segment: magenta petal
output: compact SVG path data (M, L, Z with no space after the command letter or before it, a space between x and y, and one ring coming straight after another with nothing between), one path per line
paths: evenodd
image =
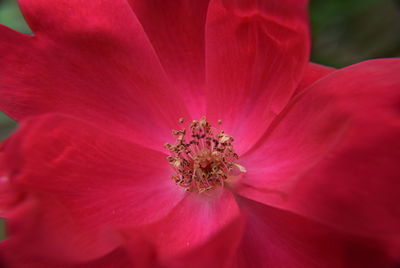
M170 80L183 96L184 100L188 105L192 118L187 119L198 119L205 114L205 99L204 94L205 72L205 24L209 0L180 0L168 1L150 0L142 1L130 0L131 5L154 48Z
M3 262L1 267L8 268L27 268L25 267L34 268L55 268L53 267L62 268L119 268L134 267L143 268L146 266L142 266L131 261L131 257L123 250L119 248L110 253L95 260L87 262L74 262L70 260L65 261L61 261L54 260L47 258L43 258L27 255L25 255L23 251L14 248L10 249L5 241L0 247L2 254L2 258Z
M260 138L270 123L285 106L297 87L308 59L310 42L307 18L307 1L280 0L266 1L253 0L235 1L213 0L210 4L207 18L206 33L206 69L207 91L207 115L214 125L218 118L222 120L224 130L235 137L237 150L239 154L245 151Z
M400 157L400 121L399 104L400 96L398 75L400 71L400 59L383 59L361 63L336 71L315 83L295 99L260 143L241 159L248 172L237 188L238 193L251 199L281 207L348 231L368 235L392 235L399 234L400 219L399 215L400 189L397 185L400 172L398 161Z
M2 145L0 142L0 217L4 217L4 215L9 207L14 203L18 195L16 194L11 190L12 186L9 181L10 180L6 177L6 173L4 159L4 155L1 151L2 149Z
M400 214L400 188L398 184L400 176L400 168L399 164L400 154L400 81L399 77L400 69L400 59L383 59L369 61L349 67L335 73L315 84L314 89L309 90L322 91L336 95L338 99L337 105L341 112L346 115L348 119L346 130L327 156L311 169L305 173L301 182L293 193L291 203L293 210L334 226L357 233L372 235L400 236Z
M346 235L335 230L292 213L274 208L243 198L237 200L248 216L244 236L239 248L234 267L301 268L357 268L394 267L394 260L383 251L382 244L377 241L360 237Z
M20 120L29 116L52 112L62 113L72 115L94 123L123 137L139 141L151 148L160 148L180 117L189 117L177 90L171 84L156 54L141 25L125 0L105 1L92 1L64 0L45 1L21 0L20 4L23 12L35 35L33 37L17 33L0 25L0 64L2 68L0 76L0 92L1 98L0 109L16 120ZM144 130L148 135L142 136Z
M315 82L336 70L335 68L314 63L310 62L309 62L305 69L303 77L299 84L297 89L296 90L295 95L300 94Z
M167 267L182 268L191 267L196 268L211 267L231 267L236 259L237 250L243 234L244 222L243 218L237 218L224 228L224 229L208 239L205 243L183 255L173 259L167 262Z
M20 192L33 201L32 209L28 209L16 217L10 216L10 228L21 222L32 226L35 231L17 232L16 236L44 254L60 250L70 259L88 259L96 257L113 249L118 245L119 239L112 231L118 227L143 225L156 221L168 213L183 197L184 192L170 180L170 167L163 154L143 147L111 135L81 121L66 117L49 115L29 120L23 123L21 129L8 142L4 152L7 163L6 174Z
M278 206L283 206L289 201L291 192L307 170L311 168L333 148L347 126L347 118L338 110L334 100L331 96L309 91L307 94L294 98L292 102L274 123L261 140L257 143L246 154L241 156L241 163L247 171L236 186L237 193L251 199L271 205Z
M205 251L214 245L204 245L207 243L214 240L218 243L218 237L220 232L224 232L225 228L233 228L240 232L240 225L237 227L236 221L240 220L241 216L234 197L230 191L221 188L214 190L202 195L194 194L190 194L177 205L168 215L158 222L132 231L132 235L139 230L145 237L149 241L158 249L157 254L162 262L174 262L178 258L185 258L185 255L190 255L197 251L202 246ZM226 237L225 235L220 235L227 238L227 243L235 243L237 236ZM209 256L212 260L213 256Z

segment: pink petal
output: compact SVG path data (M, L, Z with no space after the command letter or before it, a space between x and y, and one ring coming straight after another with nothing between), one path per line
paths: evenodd
M133 261L132 263L128 254L121 249L117 249L110 253L95 260L87 262L77 262L67 261L61 262L47 258L40 258L33 256L25 255L23 251L14 248L10 248L7 246L8 242L6 242L1 245L0 249L3 254L4 264L0 267L25 268L27 267L32 268L55 268L53 267L62 268L120 268L133 267ZM135 267L145 267L143 266L134 266ZM11 251L15 249L15 252Z
M400 188L397 187L400 171L398 163L400 156L400 90L400 81L398 77L400 70L400 60L383 59L361 63L337 71L315 83L303 94L296 98L264 138L263 142L256 145L241 161L248 171L237 190L240 194L263 203L286 208L320 221L348 231L370 235L399 233L400 219L400 212L398 204L400 200Z
M48 115L28 120L11 140L7 144L5 151L9 178L27 198L33 200L32 208L20 213L17 218L9 216L11 229L14 221L34 226L34 232L16 232L20 239L45 255L55 251L60 251L70 259L89 259L107 253L120 243L118 237L112 234L113 229L125 226L134 226L152 223L166 215L183 197L184 191L170 180L170 166L162 153L148 149L104 132L81 121L61 116Z
M12 183L7 175L6 164L4 158L3 148L4 144L0 143L0 217L2 218L6 217L8 211L13 209L19 202L23 196L19 192L15 190L15 185Z
M310 43L307 16L307 1L300 0L270 1L251 0L237 1L211 0L207 18L206 39L207 109L207 115L213 124L221 118L225 131L234 136L239 154L245 151L256 142L265 131L270 123L285 106L297 87L308 59Z
M231 267L237 253L237 250L243 234L244 221L243 218L237 218L228 225L221 231L209 239L203 244L197 248L183 255L169 261L167 267L181 268L191 267L196 268L211 267L216 267L220 268L225 267Z
M209 0L180 0L170 1L148 0L144 1L130 0L132 8L139 19L157 54L165 70L173 84L182 94L191 112L192 119L198 119L205 114L204 86L205 78L205 42L204 38L205 32L205 24Z
M296 90L295 95L300 94L311 85L315 82L336 70L335 68L318 64L310 62L309 63L306 67L303 77L299 84L297 89Z
M218 237L224 237L227 243L237 243L238 237L235 235L227 237L226 234L219 234L227 228L236 230L240 232L240 213L232 193L222 188L218 188L211 192L207 192L200 195L196 193L190 194L177 205L173 211L157 223L133 230L126 230L124 234L134 236L139 232L157 248L157 255L162 263L177 262L176 258L185 260L185 256L191 256L195 252L200 252L199 255L206 254L211 247L221 248L221 242ZM209 259L202 260L206 263L214 259L215 261L215 255L206 257ZM217 245L207 244L213 240ZM222 256L229 256L229 250Z
M7 177L3 175L0 175L0 217L4 217L7 213L8 210L16 203L18 203L18 200L20 196L16 191L15 193L12 185L10 185L10 184Z
M400 201L400 189L398 185L400 174L400 90L400 59L369 61L347 68L333 76L315 85L315 90L324 90L332 94L337 94L339 98L338 106L343 113L347 114L349 121L345 134L326 157L304 175L304 179L293 194L292 206L294 210L335 226L358 233L372 234L379 233L389 235L400 235L400 209L398 205Z
M98 124L124 137L141 141L149 147L160 148L180 117L187 117L185 106L178 93L171 85L155 52L140 24L126 1L120 0L111 1L45 0L21 0L20 4L27 21L36 35L33 37L17 33L0 25L0 63L2 70L0 77L0 109L16 120L20 120L28 116L52 112L70 114ZM148 135L141 135L144 130Z
M9 185L7 177L5 176L4 155L1 151L2 149L2 145L0 142L0 217L3 214L5 209L13 202L14 196L14 195L9 193L9 191L10 185Z
M382 251L381 244L377 241L360 237L346 235L322 225L297 215L261 204L241 197L239 202L248 215L244 236L239 249L234 267L303 268L337 268L394 267L394 261Z

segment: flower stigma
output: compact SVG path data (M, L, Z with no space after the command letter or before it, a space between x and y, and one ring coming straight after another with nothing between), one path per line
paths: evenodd
M217 186L224 186L224 182L231 177L235 177L237 173L243 173L247 170L242 166L236 163L240 157L235 152L232 144L234 139L222 130L212 127L204 116L199 120L195 120L190 124L188 134L185 128L181 130L173 130L172 134L177 137L174 145L165 143L165 147L170 151L170 155L166 158L173 168L175 173L172 177L176 184L182 187L187 191L202 193L212 189ZM183 125L184 119L180 117L179 122ZM222 124L221 120L218 120L218 126Z

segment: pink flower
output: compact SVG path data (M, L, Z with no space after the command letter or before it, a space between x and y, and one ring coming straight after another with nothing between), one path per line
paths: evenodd
M35 36L28 36L0 27L0 95L0 109L21 123L19 131L5 143L0 167L1 185L0 212L7 220L8 239L0 244L2 261L10 267L324 267L392 267L399 255L400 191L398 186L400 150L400 61L396 59L373 60L338 70L308 63L309 39L306 0L230 1L218 0L132 1L20 0L21 8Z

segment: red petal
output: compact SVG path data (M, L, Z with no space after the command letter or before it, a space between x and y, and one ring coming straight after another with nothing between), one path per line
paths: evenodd
M267 1L253 0L235 1L213 0L210 4L207 20L206 37L207 108L207 114L213 123L221 118L224 130L235 137L239 153L244 151L259 139L265 131L271 121L285 106L297 87L308 59L309 51L309 37L306 0L279 0Z
M310 62L306 67L303 77L297 89L296 90L295 95L300 94L309 86L313 84L313 83L331 73L336 70L335 68L322 65Z
M224 189L220 188L200 195L196 193L188 195L185 199L181 201L171 213L158 222L138 230L143 234L144 232L146 240L150 241L158 249L157 254L162 262L172 262L177 260L174 258L184 257L186 254L190 256L200 248L204 246L202 254L210 248L214 246L218 248L222 244L216 245L204 245L212 240L217 244L221 242L216 236L225 237L227 243L235 243L238 237L234 235L229 237L219 234L219 232L224 232L225 228L229 229L233 228L240 232L240 229L235 222L241 219L240 213L232 193ZM214 256L208 256L212 260ZM229 251L225 253L229 256ZM210 260L203 260L206 262Z
M9 178L5 175L7 174L6 169L6 167L4 159L4 154L2 151L2 143L0 143L0 217L5 217L7 213L8 210L12 208L15 203L18 203L18 200L20 196L18 193L14 192L13 185L9 180Z
M36 248L44 255L60 250L67 258L87 259L96 257L114 248L119 239L108 232L118 227L142 225L157 221L167 213L183 198L184 192L170 180L170 167L163 154L140 146L108 134L81 121L59 116L44 116L27 121L5 147L5 152L9 177L17 186L20 191L35 200L32 213L21 213L17 220L10 215L11 219L25 225L29 222L34 226L34 232L16 232L26 244Z
M56 260L49 258L40 258L33 256L26 256L22 250L23 246L17 249L13 248L8 248L8 242L4 242L0 248L3 254L4 264L0 267L24 268L28 267L31 268L55 268L53 267L62 268L115 268L138 267L145 267L143 266L134 266L130 259L129 255L121 249L118 249L110 253L95 260L87 262L79 262L75 263L71 261L60 262ZM15 252L11 251L15 249Z
M171 1L149 0L144 1L130 0L131 4L154 48L164 68L175 87L184 94L185 100L191 110L191 114L194 119L199 118L205 114L204 99L205 65L204 39L205 31L205 23L209 0L179 0Z
M211 267L216 267L220 268L225 267L231 267L237 253L237 250L243 234L244 222L242 218L238 218L225 227L224 229L209 239L203 244L197 248L175 259L169 260L167 267L181 268L191 267L196 268Z
M243 239L237 255L236 267L267 267L276 268L280 267L291 268L339 268L392 267L393 261L382 250L380 244L376 241L359 237L348 236L329 228L294 214L267 206L261 204L241 197L238 201L244 211L248 212L248 218Z
M313 91L325 91L329 94L335 94L338 99L337 105L341 112L347 115L348 119L347 128L340 140L326 157L305 174L301 184L297 188L293 196L293 205L295 210L332 225L359 233L359 232L371 235L377 232L391 235L400 233L400 189L398 185L400 174L400 90L400 59L370 61L355 65L338 72L316 84Z
M122 0L103 1L56 0L51 2L44 0L22 0L20 3L24 14L36 35L32 37L16 33L4 27L0 27L0 64L2 68L0 76L0 109L15 119L20 120L28 116L51 112L70 114L98 124L124 137L139 140L142 132L146 130L147 134L140 139L152 148L160 147L180 117L187 117L186 109L176 90L172 88L155 52L140 24L127 2Z
M349 231L371 235L399 233L400 219L400 188L397 187L400 171L398 163L400 156L400 81L398 77L400 70L400 60L383 59L361 63L335 72L311 86L305 93L299 96L277 122L275 127L264 137L264 142L255 146L253 151L243 158L243 165L247 168L248 173L237 190L246 197L268 204L285 207L323 222Z

